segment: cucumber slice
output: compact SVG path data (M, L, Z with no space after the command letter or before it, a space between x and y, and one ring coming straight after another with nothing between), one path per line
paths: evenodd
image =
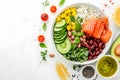
M55 26L58 28L60 28L66 24L66 22L63 18L62 20L56 23Z
M56 32L60 31L66 27L67 25L65 23L65 25L59 28L58 29L55 25L54 30Z
M65 39L66 39L67 35L67 31L64 35L57 37L55 37L55 40L60 40L58 41Z
M55 40L55 42L56 44L60 44L64 42L66 39L62 39L64 40Z
M56 47L58 51L62 54L65 54L69 52L71 48L71 44L69 39L67 37L66 39L63 43L59 44L56 44Z
M66 32L66 28L63 29L57 32L54 31L54 35L59 35L60 33L60 35L65 33Z
M65 29L64 32L62 30L61 33L55 33L54 31L54 37L55 39L58 38L56 39L60 38L59 39L63 37L61 36L63 36L67 33Z

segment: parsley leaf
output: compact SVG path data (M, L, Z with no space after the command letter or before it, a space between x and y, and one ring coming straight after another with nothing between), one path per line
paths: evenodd
M44 0L46 1L42 2L42 5L45 7L50 5L51 4L47 1L49 0Z
M40 52L42 59L40 63L40 65L43 60L46 61L47 59L46 60L47 50L44 51L42 51Z

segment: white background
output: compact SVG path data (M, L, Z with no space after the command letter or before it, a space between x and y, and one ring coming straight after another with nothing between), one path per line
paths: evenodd
M55 20L55 16L57 13L54 14L49 11L49 6L45 8L45 11L43 11L42 1L45 1L43 0L0 0L0 80L59 80L59 78L56 73L55 66L56 61L62 62L68 69L68 70L70 74L75 73L77 74L77 72L73 71L72 68L72 64L69 63L64 60L57 55L55 49L54 51L54 46L50 43L51 39L51 35L50 33L52 29L52 23L54 18ZM41 49L39 46L39 44L36 39L37 39L37 36L41 34L44 34L46 39L45 42L47 44L48 48L48 54L50 53L54 53L56 58L52 59L47 56L47 61L42 63L43 64L39 65L40 59L41 61L40 53ZM66 0L66 1L63 7L58 7L58 4L59 0L49 0L50 4L52 5L56 5L58 9L57 12L58 12L66 6L70 4L79 2L83 2L87 3L92 4L98 7L102 10L104 8L103 3L107 3L109 1L107 0ZM113 28L113 38L112 42L120 33L120 28L116 27L112 19L112 15L114 10L116 6L120 5L120 0L114 0L115 4L110 7L111 8L106 8L104 12L109 18ZM44 12L48 13L49 17L49 20L47 24L47 31L45 32L40 30L43 23L40 18L40 15ZM114 80L120 80L119 75L117 75L115 79L114 77ZM100 76L98 80L103 80Z

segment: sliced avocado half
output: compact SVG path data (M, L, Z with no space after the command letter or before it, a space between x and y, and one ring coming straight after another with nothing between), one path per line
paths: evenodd
M120 45L120 34L113 43L111 47L110 54L117 58L120 63L120 56L116 55L115 51L117 46Z

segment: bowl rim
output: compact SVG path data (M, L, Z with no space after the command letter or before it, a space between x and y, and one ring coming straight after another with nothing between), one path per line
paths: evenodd
M100 57L96 64L96 70L98 74L99 75L104 78L106 79L110 79L114 77L118 74L119 70L119 62L118 61L114 56L110 55L105 55L101 57ZM97 66L100 59L104 57L109 57L113 59L114 59L117 64L117 70L116 71L112 76L108 77L103 76L99 73L98 68Z
M53 44L55 47L55 49L57 53L58 54L65 60L70 63L74 64L83 65L91 64L95 62L100 58L98 57L95 59L88 61L83 62L83 63L72 61L69 60L62 56L61 53L59 53L56 49L56 47L54 41L54 35L53 37L54 33L54 29L53 31L55 22L57 16L59 16L62 12L68 8L73 7L77 6L75 7L83 5L84 7L84 5L87 6L91 7L91 8L95 9L101 13L102 15L106 16L105 13L102 12L102 10L92 4L84 3L73 3L75 4L71 4L61 9L63 10L59 11L55 17L55 19L52 24L52 31L51 29L52 36ZM108 44L108 47L104 47L106 48L102 51L104 52L99 55L100 57L105 55L110 47L112 40L113 35L111 35L111 37L107 44ZM111 28L109 23L109 26L112 32L112 26ZM107 51L104 51L105 50Z

